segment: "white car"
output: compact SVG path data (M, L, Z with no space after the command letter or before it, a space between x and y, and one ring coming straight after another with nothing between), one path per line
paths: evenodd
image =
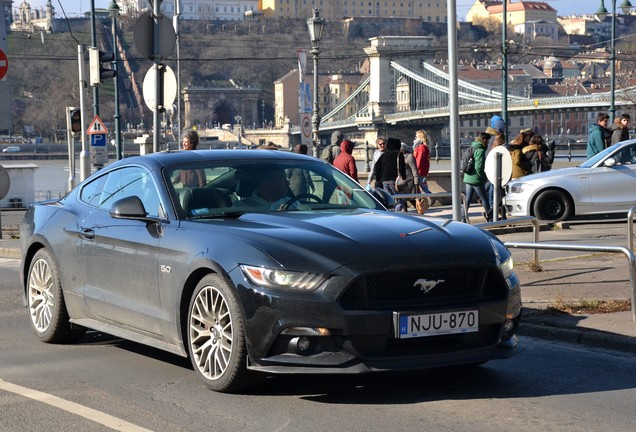
M20 152L21 150L22 149L18 146L10 146L2 150L3 153L11 153Z
M578 166L539 173L526 176L510 181L506 187L506 195L503 201L510 216L534 216L540 220L563 221L575 216L615 213L625 213L636 204L636 140L628 140L609 147Z

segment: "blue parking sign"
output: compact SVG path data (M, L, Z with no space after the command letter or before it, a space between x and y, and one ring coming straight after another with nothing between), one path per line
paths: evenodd
M106 147L106 134L92 134L88 136L90 136L90 141L91 139L90 145L94 147Z

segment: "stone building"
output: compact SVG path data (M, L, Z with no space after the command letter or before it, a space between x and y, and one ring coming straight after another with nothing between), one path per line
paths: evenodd
M36 8L31 8L30 4L25 0L22 1L22 2L14 12L12 16L12 23L10 27L11 31L19 31L32 33L41 31L50 32L56 32L55 11L51 0L48 0L46 6L38 9Z

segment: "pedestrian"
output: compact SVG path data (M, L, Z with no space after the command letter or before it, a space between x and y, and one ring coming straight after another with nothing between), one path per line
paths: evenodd
M334 167L338 169L348 175L355 180L358 181L356 162L352 154L354 143L346 139L341 142L340 147L341 150L339 155L334 159L333 163Z
M629 114L625 113L620 116L616 118L610 129L612 132L611 140L610 144L612 145L622 141L625 141L629 139L629 123L631 118Z
M286 173L290 188L295 196L314 192L315 188L309 171L301 168L290 168ZM307 155L308 151L307 145L299 144L294 147L293 152L295 153Z
M522 149L529 144L529 139L535 134L529 129L525 129L520 131L519 135L511 142L509 147L512 163L512 173L511 178L515 179L532 173L532 168L530 163L524 155Z
M195 169L193 170L180 170L175 178L173 178L173 184L181 183L183 187L203 187L207 182L204 170L200 169ZM188 130L184 132L182 139L181 148L184 150L196 150L199 143L199 134L194 130Z
M388 138L386 144L386 150L379 158L374 167L374 174L376 181L382 183L382 188L392 195L396 195L398 191L396 188L396 179L399 174L404 180L406 177L406 165L403 154L401 152L401 143L399 139L395 138ZM404 200L398 200L395 207L395 211L401 211L405 205Z
M534 135L531 139L529 144L522 149L522 152L526 158L530 163L532 173L536 173L551 170L551 167L554 160L554 148L555 144L553 141L550 147L545 143L545 141L541 135Z
M505 131L506 124L499 116L494 116L491 120L491 124L494 125L487 128L485 132L495 137L489 143L486 153L486 157L490 152L490 151L498 147L506 144ZM494 196L495 186L489 181L486 182L486 190L488 195L490 208L494 210L495 208L499 209L500 219L502 220L506 219L506 215L505 206L502 205L502 201L505 191L503 187L500 188L498 196L499 198L497 205L494 205Z
M341 142L346 138L340 131L334 131L331 136L331 141L329 145L323 149L321 155L321 159L328 163L332 164L335 159L339 154L341 150L340 147Z
M472 143L474 163L473 170L469 172L464 173L463 181L466 187L466 200L463 221L466 222L466 217L475 191L480 199L485 211L484 216L487 221L492 221L492 213L485 187L487 180L485 172L485 165L486 151L491 135L485 132L481 132Z
M373 153L372 158L371 165L369 171L369 176L367 182L367 191L372 187L372 182L376 180L374 174L374 168L377 161L382 154L386 149L386 140L382 137L378 137L375 142L376 148ZM381 188L381 182L376 181L375 188Z
M410 194L419 193L420 188L420 184L417 165L413 155L413 149L405 143L401 143L401 152L404 157L406 170L406 174L405 179L406 183L403 190L399 193ZM402 211L408 211L408 202L416 209L416 199L407 199Z
M427 180L430 168L430 149L428 136L424 130L418 130L415 135L415 139L413 143L413 156L416 162L419 181L419 188L421 192L430 194L431 192L428 187Z
M589 134L586 154L588 159L599 153L607 147L609 136L611 140L611 131L607 128L609 119L609 116L605 113L598 113L596 123L590 125L589 130Z

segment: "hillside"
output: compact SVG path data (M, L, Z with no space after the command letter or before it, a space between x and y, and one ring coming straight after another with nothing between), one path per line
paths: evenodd
M230 86L230 78L242 86L262 89L266 107L266 117L273 114L273 81L297 66L296 50L311 48L305 20L281 19L270 19L258 22L223 23L217 22L184 22L181 26L181 39L180 69L182 86ZM78 57L78 44L91 45L89 20L73 20L68 23L69 32L43 35L43 44L39 34L11 33L7 37L11 67L8 76L12 87L15 134L23 134L26 126L32 126L32 134L54 142L66 140L64 106L79 106ZM321 44L320 71L345 71L356 70L365 58L363 47L367 46L369 37L381 35L439 35L439 41L434 48L441 58L446 58L445 25L423 23L418 20L384 20L346 23L328 21ZM143 58L134 46L134 20L120 16L120 40L124 48L129 68L120 67L120 112L122 125L137 125L142 121L147 125L152 124L152 113L144 106L139 107L130 90L132 78L140 88L146 72L152 63L149 59ZM113 116L113 82L109 80L99 88L99 114L107 124ZM107 19L97 23L97 45L104 50L111 50L111 20ZM460 41L471 46L489 35L482 31L464 25L460 30ZM86 90L86 111L91 117L93 112L92 88ZM177 69L175 52L165 61L173 70ZM88 81L88 57L86 53L85 64ZM471 48L470 56L498 54L475 54ZM134 78L126 73L125 68L134 73Z

